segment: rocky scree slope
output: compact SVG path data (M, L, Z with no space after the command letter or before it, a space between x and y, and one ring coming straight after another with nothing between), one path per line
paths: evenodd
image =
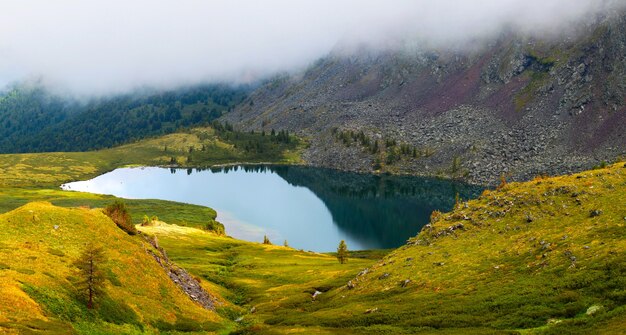
M539 174L561 174L589 168L604 160L610 161L626 152L626 13L610 13L574 28L568 35L557 38L504 34L496 41L471 51L424 51L364 52L351 56L335 53L319 61L302 74L277 78L260 87L243 103L222 118L247 130L287 129L311 138L311 144L303 156L309 164L347 170L369 172L379 169L390 172L461 177L470 182L495 184L503 173L510 179L525 180ZM416 148L417 154L387 163L388 149L372 150L371 143L377 140L382 144L388 139ZM358 143L347 145L333 133L363 131L370 144L370 148Z

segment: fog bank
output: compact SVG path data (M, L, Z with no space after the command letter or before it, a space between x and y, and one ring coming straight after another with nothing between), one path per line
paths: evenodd
M142 87L167 88L213 81L248 82L279 72L298 70L330 52L340 44L365 45L376 48L387 48L395 40L413 41L425 47L461 45L469 40L492 38L504 29L537 34L554 34L572 27L601 12L623 7L625 1L605 0L378 0L265 0L261 1L247 0L133 0L90 0L4 0L0 5L0 87L22 80L38 80L52 88L78 95L98 95L120 93Z

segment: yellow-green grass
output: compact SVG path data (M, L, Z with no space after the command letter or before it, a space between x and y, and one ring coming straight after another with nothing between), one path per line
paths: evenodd
M479 199L460 204L452 212L433 217L432 228L426 228L408 245L398 249L370 267L365 275L351 277L355 286L352 290L345 286L322 295L317 304L300 303L280 306L264 324L280 327L327 327L354 332L395 334L410 333L465 333L586 334L591 333L622 334L626 326L626 167L620 162L607 168L572 175L511 184L498 191L486 192ZM585 314L593 305L602 306L601 311L592 316Z
M218 236L197 229L164 224L139 228L143 233L157 237L160 245L166 249L170 258L198 277L202 278L206 285L229 301L231 305L224 307L221 313L235 319L244 316L239 325L245 329L268 330L263 321L272 318L277 310L289 309L293 313L300 313L299 305L314 305L318 303L312 297L316 290L326 292L342 286L361 269L371 264L375 259L379 259L385 255L386 251L370 251L353 253L346 264L340 264L334 255L301 251L286 247L241 241L227 237ZM314 326L301 329L303 334L318 333L334 333L332 329ZM302 327L292 326L281 329L286 333L295 332ZM318 298L328 293L322 293ZM249 311L254 308L254 313Z
M71 209L57 207L45 202L36 202L28 204L13 211L0 215L0 333L24 333L42 331L61 334L76 333L154 333L161 329L179 328L210 331L228 328L229 324L215 313L205 309L195 303L178 288L148 253L153 248L139 236L128 236L98 209L75 208ZM98 309L94 312L87 310L72 283L77 275L72 264L89 241L93 241L105 248L107 262L102 265L106 274L106 296L98 300Z
M58 187L65 182L88 179L122 166L137 165L162 166L171 164L174 157L177 166L192 167L245 162L249 163L262 162L285 164L299 163L302 144L295 139L291 144L274 143L269 138L260 134L230 133L221 137L211 128L198 128L187 131L146 140L110 149L88 152L16 154L0 154L0 187ZM263 154L247 152L241 148L243 141L264 143L267 151ZM188 163L190 155L194 159Z
M223 226L215 221L217 214L214 210L208 207L168 201L150 199L146 200L128 199L123 199L127 206L135 224L141 224L144 216L152 217L156 216L161 220L174 224L213 230L217 233L223 233ZM0 213L12 210L33 201L46 201L61 207L74 207L103 208L112 203L118 198L112 196L70 191L63 191L58 189L16 188L0 188Z

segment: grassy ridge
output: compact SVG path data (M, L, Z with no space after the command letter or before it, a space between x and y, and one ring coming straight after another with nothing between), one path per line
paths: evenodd
M38 202L26 205L8 213L0 215L0 332L25 332L30 328L58 334L79 333L150 333L171 328L184 327L197 330L216 330L228 325L216 314L208 311L193 302L174 284L145 250L152 248L138 236L132 237L119 230L112 221L98 209L63 209L47 203ZM105 247L108 260L104 267L107 276L105 296L98 301L99 307L96 311L88 311L71 284L74 273L71 263L77 258L83 247L88 241L95 241Z

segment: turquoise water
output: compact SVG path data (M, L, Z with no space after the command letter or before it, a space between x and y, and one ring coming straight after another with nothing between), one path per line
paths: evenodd
M66 184L62 188L136 199L162 199L213 207L218 213L218 221L224 223L227 234L236 238L252 241L262 241L265 234L274 244L282 244L286 239L293 248L317 251L334 251L341 239L345 240L351 250L398 247L417 234L427 222L433 210L447 211L452 208L456 194L465 199L476 197L482 190L478 188L458 183L427 178L346 173L327 169L286 166L236 166L232 167L207 170L152 168L121 168L90 180Z

